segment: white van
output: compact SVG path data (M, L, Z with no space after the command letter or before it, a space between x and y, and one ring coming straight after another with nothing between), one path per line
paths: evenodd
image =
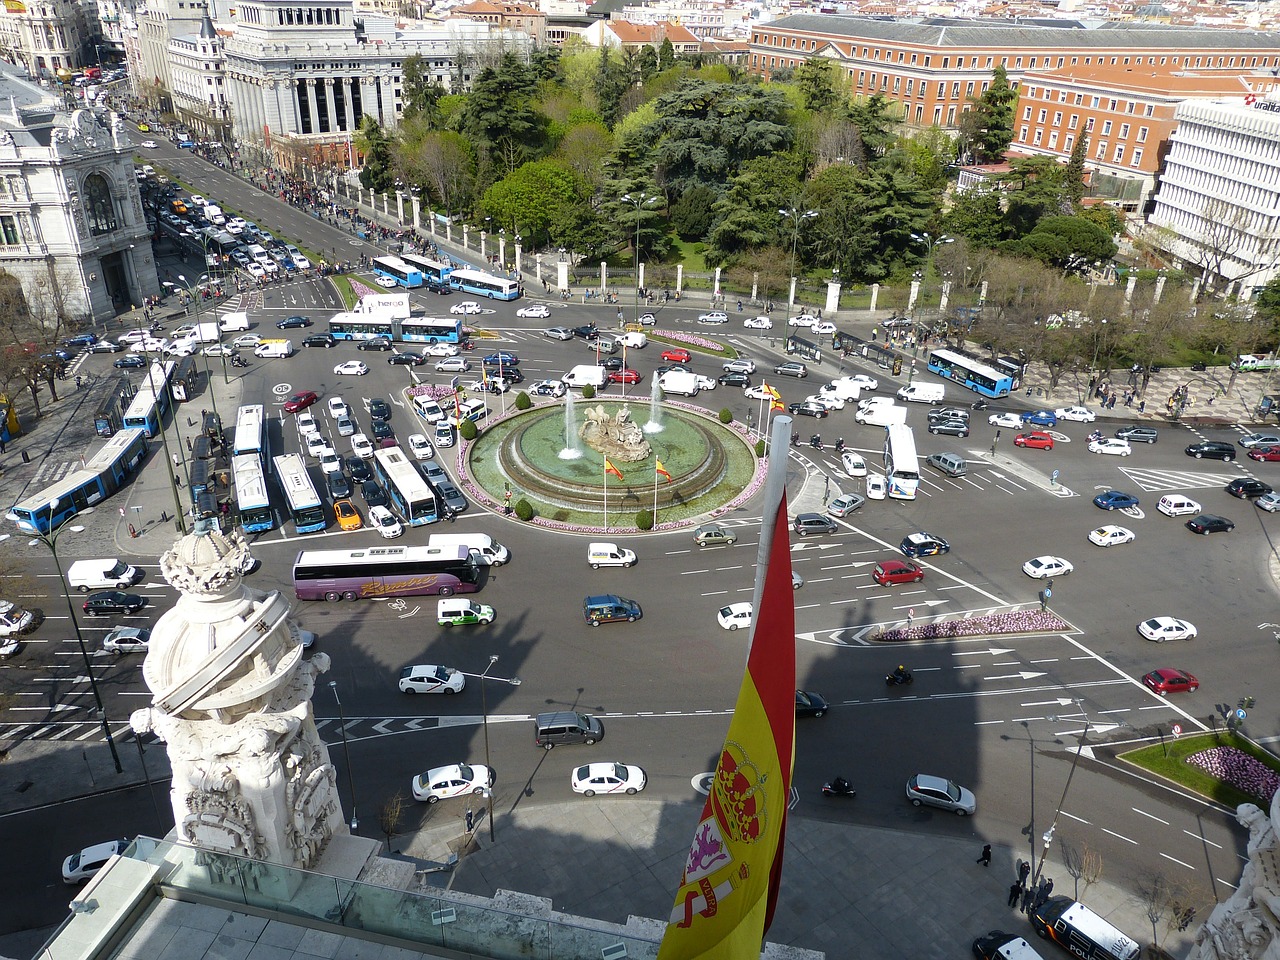
M603 566L620 566L628 568L635 564L637 557L635 553L628 549L620 548L617 544L610 542L594 542L589 544L588 551L588 562L592 569L598 569Z
M907 411L905 407L898 406L891 403L869 405L866 409L860 408L854 415L855 422L860 424L887 427L893 424L906 424Z
M139 581L143 575L142 571L115 558L108 559L89 559L76 561L68 568L67 575L68 585L84 593L94 590L111 589L123 589Z
M234 312L223 315L219 325L222 332L240 332L249 330L249 320L247 312Z
M620 343L628 348L636 349L643 348L647 345L648 339L646 333L635 331L630 331L623 334L620 338Z
M415 411L428 423L435 424L445 419L445 413L437 401L429 396L414 396L413 400Z
M208 202L203 209L203 215L212 223L221 226L226 225L226 219L225 215L219 206Z
M479 556L481 564L499 566L507 562L510 557L510 552L506 547L485 533L473 533L469 534L438 534L430 536L428 540L428 548L456 549L460 546L476 552Z
M599 389L607 383L607 371L603 367L592 364L583 364L574 366L560 379L569 387L583 387L589 385Z
M487 415L488 409L484 399L468 399L459 405L457 411L448 421L458 428L464 420L470 420L476 423Z
M1172 494L1161 497L1156 508L1162 513L1171 517L1175 517L1198 514L1202 512L1201 504L1181 494Z
M284 358L292 356L295 351L291 340L273 339L261 342L254 350L255 356L262 358Z
M659 386L664 393L691 397L697 395L702 387L702 379L695 373L672 370L661 375L658 380Z
M934 404L942 403L945 396L945 390L944 385L937 383L921 383L917 382L901 387L897 392L897 397L906 401Z

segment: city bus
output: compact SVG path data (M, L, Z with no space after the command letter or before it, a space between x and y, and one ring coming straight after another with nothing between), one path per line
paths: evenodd
M245 533L255 533L271 530L274 526L274 515L269 502L262 462L256 455L249 453L234 456L232 462L233 485L241 526Z
M296 532L302 534L322 531L327 527L323 503L315 490L302 457L297 454L286 454L274 458L274 464L278 480L285 496L289 514L295 525Z
M380 277L387 277L395 281L398 286L411 289L423 286L423 275L417 268L411 266L399 257L384 257L374 258L372 262L373 272Z
M295 594L298 600L353 600L361 598L373 599L417 595L449 596L458 593L474 592L478 589L479 567L475 553L465 546L438 547L422 546L401 546L397 547L375 547L352 550L299 551L293 570Z
M1008 372L1000 370L958 352L944 349L937 349L930 352L927 366L931 372L989 398L1007 397L1013 390L1013 378Z
M1280 359L1274 356L1240 355L1230 364L1230 369L1241 372L1269 371L1280 367Z
M449 283L453 289L493 299L514 300L519 296L518 281L500 277L477 270L462 269L451 271L449 278Z
M119 490L137 470L148 452L147 435L143 429L122 429L109 439L102 449L85 463L83 467L70 473L55 483L15 504L7 514L22 531L47 534L79 512L99 503Z
M101 437L111 437L123 427L123 415L136 393L127 376L122 376L117 379L115 387L100 403L95 413L94 424L96 434Z
M884 459L888 490L888 496L895 499L912 500L916 498L920 477L914 437L910 426L903 424L889 424L886 429L886 441L884 451Z
M433 343L440 342L457 344L463 341L463 320L459 318L417 317L408 317L396 321L398 332L397 338L407 342L416 342Z
M191 354L178 360L169 379L169 385L172 398L175 402L185 402L194 395L199 373L196 363L196 358Z
M440 518L436 497L430 486L399 446L377 449L373 461L373 474L385 488L389 498L402 518L411 525L422 525L435 522Z
M995 367L1010 376L1013 390L1019 390L1026 364L1017 358L1009 356L1000 356L995 362Z
M264 406L255 404L241 406L238 410L232 452L236 456L250 454L256 456L265 467L270 464Z
M156 436L160 431L163 417L169 406L168 376L174 365L172 362L165 364L157 362L152 365L124 414L122 424L125 429L140 429L145 431L148 438Z
M430 343L435 342L460 343L462 339L463 323L462 318L442 318L420 317L396 318L351 312L344 312L333 315L328 322L328 328L331 335L337 340L360 340L382 337L398 341Z
M401 259L411 267L419 270L427 287L435 292L443 292L449 290L449 277L452 271L451 267L423 256L415 254L404 254Z

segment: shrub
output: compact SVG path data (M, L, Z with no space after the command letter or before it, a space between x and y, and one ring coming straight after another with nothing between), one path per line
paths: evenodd
M474 421L468 419L464 419L458 429L459 434L462 439L469 442L474 440L478 434L478 428Z
M532 405L532 401L526 391L520 391L516 396L514 406L519 410L528 410Z
M764 459L766 448L766 441L762 438L756 441L755 446L755 453L758 459Z
M596 393L594 386L588 384L583 387L583 400L589 400L594 398Z
M636 514L635 521L637 529L644 531L652 530L654 523L654 516L651 510L643 509Z
M532 519L534 515L534 510L531 504L525 498L521 498L514 503L514 511L516 516L523 521L528 521Z
M733 418L732 412L727 408L722 408L719 413L718 417L722 424L728 424L732 422Z

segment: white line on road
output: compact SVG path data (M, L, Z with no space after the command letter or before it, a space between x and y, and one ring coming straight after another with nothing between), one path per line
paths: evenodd
M1190 870L1195 870L1196 868L1182 861L1168 855L1160 851L1160 856L1166 859L1185 867Z
M1060 813L1080 823L1087 825L1091 825L1089 821L1083 818L1071 814L1064 810Z
M1215 843L1200 835L1191 832L1191 831L1184 829L1183 833L1197 840L1207 844L1217 849L1223 849L1220 845Z
M1103 832L1136 846L1139 845L1138 842L1108 829L1103 828Z
M1136 813L1149 818L1167 826L1172 824L1168 821L1160 818L1135 807L1130 808Z

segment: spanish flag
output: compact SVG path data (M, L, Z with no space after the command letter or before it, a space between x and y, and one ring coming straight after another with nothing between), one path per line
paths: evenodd
M780 398L774 397L771 402L771 412L781 411L785 409L785 406Z
M658 953L659 960L734 960L758 956L774 913L780 881L788 799L793 769L794 740L795 630L785 486L786 458L771 459L766 485L754 600L755 620L746 671L707 799L694 835L669 922ZM773 425L774 447L787 447L791 420L780 416Z
M655 469L657 475L665 479L666 482L671 482L671 475L665 468L661 461L657 459Z
M604 470L605 474L613 474L620 480L624 480L623 476L616 466L605 456L604 463Z

